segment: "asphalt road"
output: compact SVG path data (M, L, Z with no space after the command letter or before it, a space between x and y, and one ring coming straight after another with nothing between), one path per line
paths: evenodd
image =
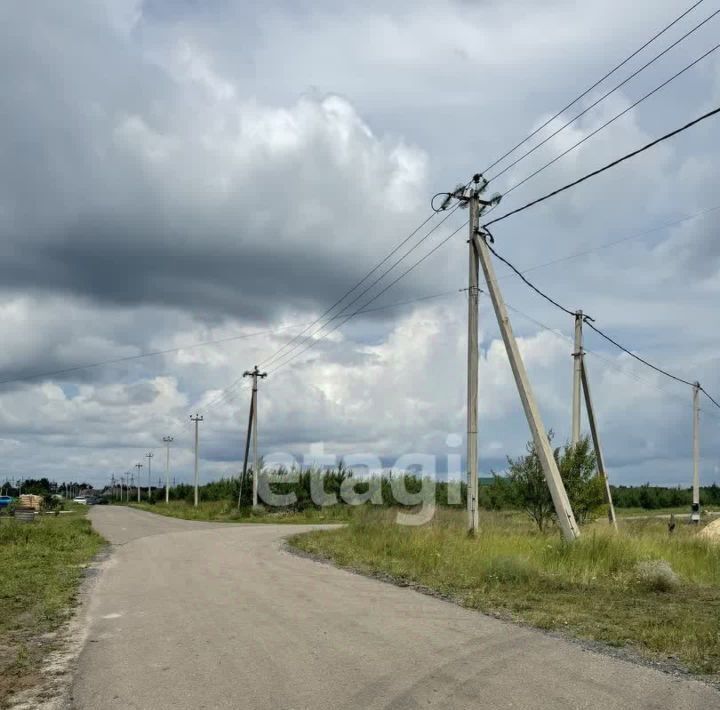
M302 528L298 526L216 525L170 519L120 507L95 507L90 514L95 526L115 546L94 587L88 613L88 633L72 689L73 706L80 710L225 708L262 710L427 709L621 709L720 708L720 694L708 686L593 652L536 631L508 624L407 589L358 576L283 551L282 538Z

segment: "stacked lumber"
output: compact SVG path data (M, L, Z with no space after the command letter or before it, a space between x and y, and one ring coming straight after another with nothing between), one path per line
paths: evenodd
M40 511L43 505L43 497L38 495L28 494L23 494L19 496L19 507L26 508L31 508L36 511Z

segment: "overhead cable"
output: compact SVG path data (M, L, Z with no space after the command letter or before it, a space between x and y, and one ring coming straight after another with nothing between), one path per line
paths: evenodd
M545 195L507 213L484 224L483 227L487 227L493 224L497 223L537 205L590 179L616 166L685 131L703 121L720 113L720 106L702 115L681 127L670 132L654 140L640 148L625 155L600 168L589 173Z
M486 173L505 159L549 125L566 111L586 96L636 56L690 13L705 0L699 0L693 4L686 10L654 35L640 47L629 55L609 71L602 77L585 90L511 149L497 159L482 172Z

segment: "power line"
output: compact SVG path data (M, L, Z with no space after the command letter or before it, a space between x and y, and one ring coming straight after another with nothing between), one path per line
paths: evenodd
M268 358L261 364L265 364L276 357L277 355L303 335L312 327L321 321L327 316L354 291L366 281L371 276L411 239L436 215L434 211L416 228L404 239L399 243L379 262L367 273L358 282L311 323L305 329Z
M590 349L583 347L584 352L597 358L616 371L641 383L653 387L663 393L674 395L674 393L638 375L634 372L621 368L613 361ZM509 309L546 331L564 340L574 346L574 342L572 338L558 330L549 326L508 303L505 304Z
M486 168L484 172L490 170L552 122L626 64L701 4L705 0L698 0L682 13L654 35L640 47L623 60L559 111L547 121ZM427 218L377 264L359 281L313 322L269 358L262 364L267 364L319 322L332 312L344 300L384 264L395 253L403 246L433 218L435 212L427 217ZM711 18L707 18L706 22Z
M488 166L483 172L486 173L497 165L545 128L570 108L596 88L604 81L616 72L676 24L702 3L705 0L699 0L654 35L640 47L623 60L559 111L512 148Z
M186 350L218 344L270 334L283 329L291 329L303 324L293 324L285 326L281 326L277 328L204 341L166 349L141 353L134 355L100 361L57 370L32 373L16 378L11 378L0 380L0 385L27 381L57 376L99 367L180 352Z
M681 127L654 140L642 147L623 156L600 168L587 174L580 178L570 183L528 203L484 224L483 230L489 226L528 209L578 185L618 165L623 162L644 152L664 141L669 139L679 134L701 122L720 113L720 106L702 115Z
M378 298L384 293L421 264L467 225L467 220L458 227L432 249L409 267L362 306L364 308ZM295 355L276 366L271 372L275 372L282 367L317 344L320 340L312 340L308 346ZM332 329L322 336L323 339L343 325L349 320L360 312L360 308L356 311L351 313L342 321Z
M382 280L435 232L444 222L448 220L457 209L461 206L458 204L441 220L434 225L417 243L412 246L401 256L397 259L379 276L356 296L353 300L346 304L338 314L331 319L328 320L314 332L307 335L302 341L298 343L281 355L280 354L284 347L280 349L259 364L266 368L279 358L281 360L301 346L305 343L314 338L329 325L330 322L336 317L342 316L347 310L350 307L356 303Z
M523 160L528 157L565 129L594 108L599 104L653 64L720 13L720 9L718 9L695 26L642 66L636 70L626 78L604 94L533 147L524 153L489 179L490 182L495 180L507 172ZM665 85L665 83L642 98L638 103L646 99ZM618 118L623 114L621 113L613 119ZM672 77L667 83L676 77ZM632 108L638 104L633 104ZM609 125L610 121L605 126Z
M615 240L581 251L577 252L549 261L522 269L523 274L570 260L643 237L654 232L661 231L668 228L710 213L715 211L720 210L720 205L704 209L676 220L659 225L635 234Z
M487 247L496 258L505 264L528 286L538 294L554 306L571 316L575 316L575 312L568 309L563 306L542 291L524 276L522 272L518 269L510 262L500 255L492 246L489 242L489 240L486 240Z
M274 335L282 331L305 326L309 324L305 322L286 325L264 330L193 343L168 349L147 352L125 357L111 359L55 370L32 373L15 378L0 380L0 385L23 382L52 377L95 368L158 356L245 339L267 335ZM444 291L420 297L360 311L360 314L377 312L411 304L439 298L456 293L456 291ZM333 320L339 317L335 316Z
M692 387L695 383L684 379L673 374L651 363L625 347L588 321L583 319L588 326L599 335L612 344L633 358L661 374L666 376L669 378L681 383Z
M344 320L343 323L356 315L367 314L418 303L440 298L459 293L460 292L456 289L446 291L417 298L380 306L373 308L367 308L363 307ZM235 387L243 382L243 378L239 377L224 389L220 395L207 404L203 405L205 409L215 406L224 401L231 401L228 396ZM382 291L377 297L372 299L365 304L366 305L373 301L383 293ZM339 314L332 318L330 322L341 317ZM271 371L276 372L279 367Z
M714 405L720 409L720 403L715 399L701 386L700 391L704 393Z
M673 380L692 387L696 384L671 373L664 369L657 366L633 352L611 337L593 324L594 319L585 315L582 320L595 332L616 347L631 357L661 374ZM575 316L575 312L563 306L549 296L526 278L511 262L499 255L486 238L487 245L492 254L514 271L513 272L519 276L524 283L547 301L568 315ZM720 408L720 406L710 395L706 393L710 400ZM493 235L486 235L491 238Z
M633 379L640 383L653 388L663 394L666 394L681 402L681 397L677 394L626 369L621 367L616 363L597 352L584 347L584 352L592 356L620 374ZM506 302L507 308L546 331L567 342L572 345L575 345L573 339L558 330L551 327ZM713 418L720 419L720 415L711 410L700 410Z
M625 109L614 116L599 127L578 141L570 147L506 191L504 194L507 195L515 190L568 154L617 120L651 96L659 91L670 83L675 79L711 54L720 48L720 43L719 43L679 71L664 82L656 87Z

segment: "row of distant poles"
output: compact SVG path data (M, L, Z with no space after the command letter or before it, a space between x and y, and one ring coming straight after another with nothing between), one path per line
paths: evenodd
M252 371L246 371L242 377L252 377L252 391L244 456L244 461L238 497L238 507L240 507L243 487L247 473L250 442L252 437L253 454L252 506L257 508L258 502L258 470L259 462L257 441L258 385L258 380L267 377L267 373L261 372L256 364ZM114 495L117 488L120 500L130 500L130 489L137 487L137 502L141 502L141 471L144 465L139 462L134 465L137 470L137 479L130 470L116 480L112 475L111 486ZM194 507L199 505L199 424L205 418L197 413L189 417L194 426ZM162 440L166 447L165 484L165 503L169 503L170 475L170 446L175 438L171 436L165 436ZM147 460L148 481L147 488L147 500L151 500L152 486L152 460L154 456L153 452L149 452L144 455Z
M479 268L481 264L498 324L538 457L551 494L559 525L566 540L571 541L579 537L580 532L539 411L498 284L487 241L493 242L492 235L480 227L480 217L487 208L499 204L501 196L496 194L488 201L480 198L488 183L479 173L468 185L448 194L444 208L450 199L457 199L461 206L469 208L468 370L467 379L467 438L468 492L467 496L468 532L473 536L478 530L478 385L479 358L478 325ZM587 317L579 309L575 315L571 442L574 446L580 441L581 423L581 401L584 397L593 445L596 457L597 475L604 480L609 522L617 529L617 522L596 419L591 397L589 380L583 347L583 323ZM699 405L700 383L694 382L693 387L693 494L690 522L698 523L700 518L699 475Z
M137 478L130 470L116 479L113 474L111 481L111 488L113 495L129 502L131 489L137 488L137 502L141 502L141 471L143 467L143 463L139 462L134 465L137 470ZM165 482L165 502L169 503L170 475L170 446L175 438L171 436L165 436L162 440L165 445L166 449ZM149 452L144 455L147 460L148 481L147 490L147 497L150 501L152 488L152 460L154 457L154 452Z

